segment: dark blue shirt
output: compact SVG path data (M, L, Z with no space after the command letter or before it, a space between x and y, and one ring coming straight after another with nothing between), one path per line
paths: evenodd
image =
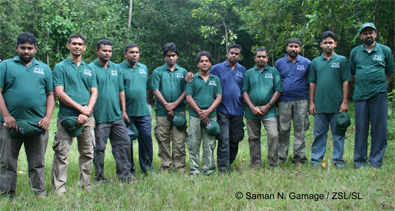
M308 71L311 61L308 59L300 55L299 54L295 63L288 59L287 54L283 57L275 62L275 67L279 72L281 76L282 80L283 91L278 101L281 102L291 101L304 99L308 99L308 85L307 81Z
M215 65L211 68L210 73L219 77L222 87L222 101L217 108L217 112L226 113L224 114L239 116L243 116L244 112L243 111L244 107L243 105L242 92L243 78L245 71L246 73L246 68L238 63L237 63L235 68L232 70L231 66L226 62L220 63Z

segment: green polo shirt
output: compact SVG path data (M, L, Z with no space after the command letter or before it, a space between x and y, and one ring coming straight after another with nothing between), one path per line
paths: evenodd
M76 63L68 57L67 59L59 63L55 66L53 74L54 82L54 86L64 86L64 91L72 100L81 105L88 105L91 94L90 89L93 88L97 88L96 75L95 71L85 62L81 61L79 68ZM76 117L81 113L79 111L67 106L60 101L58 116L58 118Z
M172 71L168 68L167 64L163 64L165 65L156 68L153 72L151 79L151 86L152 90L159 90L165 100L169 103L176 101L181 95L185 90L186 83L184 78L187 73L185 69L176 65L175 69ZM161 116L167 116L167 111L163 105L156 99L156 108L155 106L156 115ZM173 111L180 112L185 110L185 103L181 102Z
M124 85L125 94L126 102L126 109L128 116L133 116L137 117L146 116L150 116L150 113L147 100L147 92L150 88L149 77L149 73L147 67L143 64L138 62L134 68L125 61L118 65L121 69Z
M308 77L308 83L312 83L316 84L315 94L314 98L314 102L316 109L316 113L338 113L340 109L341 104L343 100L343 83L347 81L351 81L351 74L349 69L349 65L347 59L343 56L335 54L328 61L323 54L321 56L316 58L311 62L310 69Z
M243 82L242 92L246 92L248 93L252 103L256 106L260 106L268 104L276 91L281 92L283 91L282 86L282 82L281 77L277 69L274 68L267 65L263 71L256 66L246 71L244 75ZM255 116L252 112L248 105L245 112L245 117L248 119L259 119L276 118L276 109L273 105L266 114L262 117Z
M186 95L191 95L199 108L203 110L208 109L212 105L216 98L215 99L216 94L222 95L222 89L220 79L216 76L210 73L209 77L205 83L204 79L198 73L194 74L194 80L186 85ZM189 110L189 115L195 117L199 118L199 116L191 107ZM216 108L209 116L209 118L216 117Z
M51 69L45 64L33 58L32 62L27 68L17 55L16 57L4 61L0 63L0 88L3 89L2 94L7 108L11 116L14 117L17 121L22 120L27 120L37 122L45 116L45 107L47 100L47 93L53 92L53 81ZM0 121L4 121L3 116L0 114Z
M376 42L375 48L369 53L365 48L364 45L356 46L351 52L349 61L351 73L353 75L355 75L356 81L355 88L353 96L353 101L362 101L367 100L379 94L387 91L387 80L386 75L394 75L394 63L393 56L391 50L387 46L380 44Z
M98 95L97 101L94 110L96 123L103 123L114 122L122 119L122 113L120 103L119 93L124 91L123 80L122 75L120 69L118 65L110 61L106 69L98 60L93 61L90 65L96 73L97 77Z

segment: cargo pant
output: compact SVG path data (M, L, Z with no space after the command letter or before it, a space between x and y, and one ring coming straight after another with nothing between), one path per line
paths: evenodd
M261 140L260 142L261 134L261 121L264 126L266 130L267 134L268 156L268 162L271 167L277 164L277 149L278 143L279 137L278 139L277 118L268 118L263 120L255 119L247 119L247 127L249 139L250 159L252 167L258 167L262 165L261 152Z
M57 123L57 130L53 144L54 156L52 169L51 184L52 188L54 188L58 194L66 192L65 185L67 178L67 170L69 154L72 144L74 137L70 137L61 123L65 119L58 118ZM92 169L93 158L94 138L94 128L93 119L91 116L82 127L82 132L77 138L78 143L79 159L79 180L78 185L82 188L91 188L90 177Z
M49 135L49 130L35 136L27 137L28 136L12 137L9 129L4 126L4 122L0 122L0 193L3 194L9 193L11 196L15 195L17 183L17 167L18 157L22 144L24 145L28 166L28 174L31 187L36 194L42 195L46 195L44 180L45 160L45 156Z
M203 127L201 127L201 122L200 118L190 116L189 123L189 128L186 142L189 151L190 157L190 174L196 173L200 173L199 166L200 161L199 158L200 150L200 146L203 140L203 142L202 171L203 175L210 175L215 170L214 153L215 145L216 145L215 141L215 137L208 135ZM210 121L216 121L217 117L212 117L214 118L210 118Z
M307 99L302 99L304 100L299 100L283 102L278 102L279 124L279 139L278 154L280 162L284 162L287 160L288 154L290 136L291 124L291 120L293 120L294 137L293 156L292 161L293 163L300 162L305 163L307 160L305 153L306 148L305 139L305 130L308 126L306 123L306 117L308 121L308 103Z
M170 168L172 164L176 169L185 167L185 160L186 154L185 150L186 132L186 128L180 131L173 125L167 120L167 116L160 116L156 115L156 124L154 128L154 135L158 142L159 151L158 156L162 162L161 168ZM185 116L185 112L180 112L183 113ZM172 145L172 147L169 146Z

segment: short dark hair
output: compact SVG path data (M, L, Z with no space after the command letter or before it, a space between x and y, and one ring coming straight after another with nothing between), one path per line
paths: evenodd
M17 47L20 43L21 44L28 42L33 45L36 46L36 40L35 36L31 33L27 32L24 32L20 34L17 39Z
M232 44L228 46L227 51L229 54L230 50L230 49L235 48L241 49L240 50L240 54L242 52L242 48L241 45L237 44Z
M203 56L207 56L210 62L212 63L212 54L211 56L210 52L206 51L202 51L198 53L196 57L196 60L198 64L199 62L201 57Z
M256 56L258 52L266 52L267 54L268 55L269 55L267 49L263 47L261 47L257 48L254 52L254 56Z
M179 52L178 49L174 43L168 43L164 45L163 50L163 56L167 56L165 55L169 52L167 51L172 51L176 53L177 56L179 56Z
M335 40L333 41L337 41L337 38L334 32L330 31L326 31L322 33L321 38L321 42L325 39L329 37L331 37Z
M80 38L84 41L84 45L86 45L86 39L83 35L78 33L73 33L75 34L71 34L68 39L68 43L71 43L71 39L74 38Z
M98 42L96 46L96 49L99 50L100 50L102 44L103 45L108 45L112 46L112 42L108 40L103 39L99 41Z
M140 47L135 43L130 43L126 45L125 48L125 53L131 48L137 47L138 48Z
M290 38L287 42L287 46L291 43L296 43L300 45L301 47L301 41L297 38Z

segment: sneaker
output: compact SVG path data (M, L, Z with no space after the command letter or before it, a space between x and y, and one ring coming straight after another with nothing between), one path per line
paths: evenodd
M100 180L95 180L94 183L96 186L103 185L101 184L106 184L107 183L107 179L98 179Z
M194 173L190 173L189 178L192 178L197 176L199 174L195 172Z
M335 166L337 168L344 168L345 166L345 164L343 163L336 163Z
M186 173L185 172L185 168L181 167L179 168L178 168L175 170L182 174Z

